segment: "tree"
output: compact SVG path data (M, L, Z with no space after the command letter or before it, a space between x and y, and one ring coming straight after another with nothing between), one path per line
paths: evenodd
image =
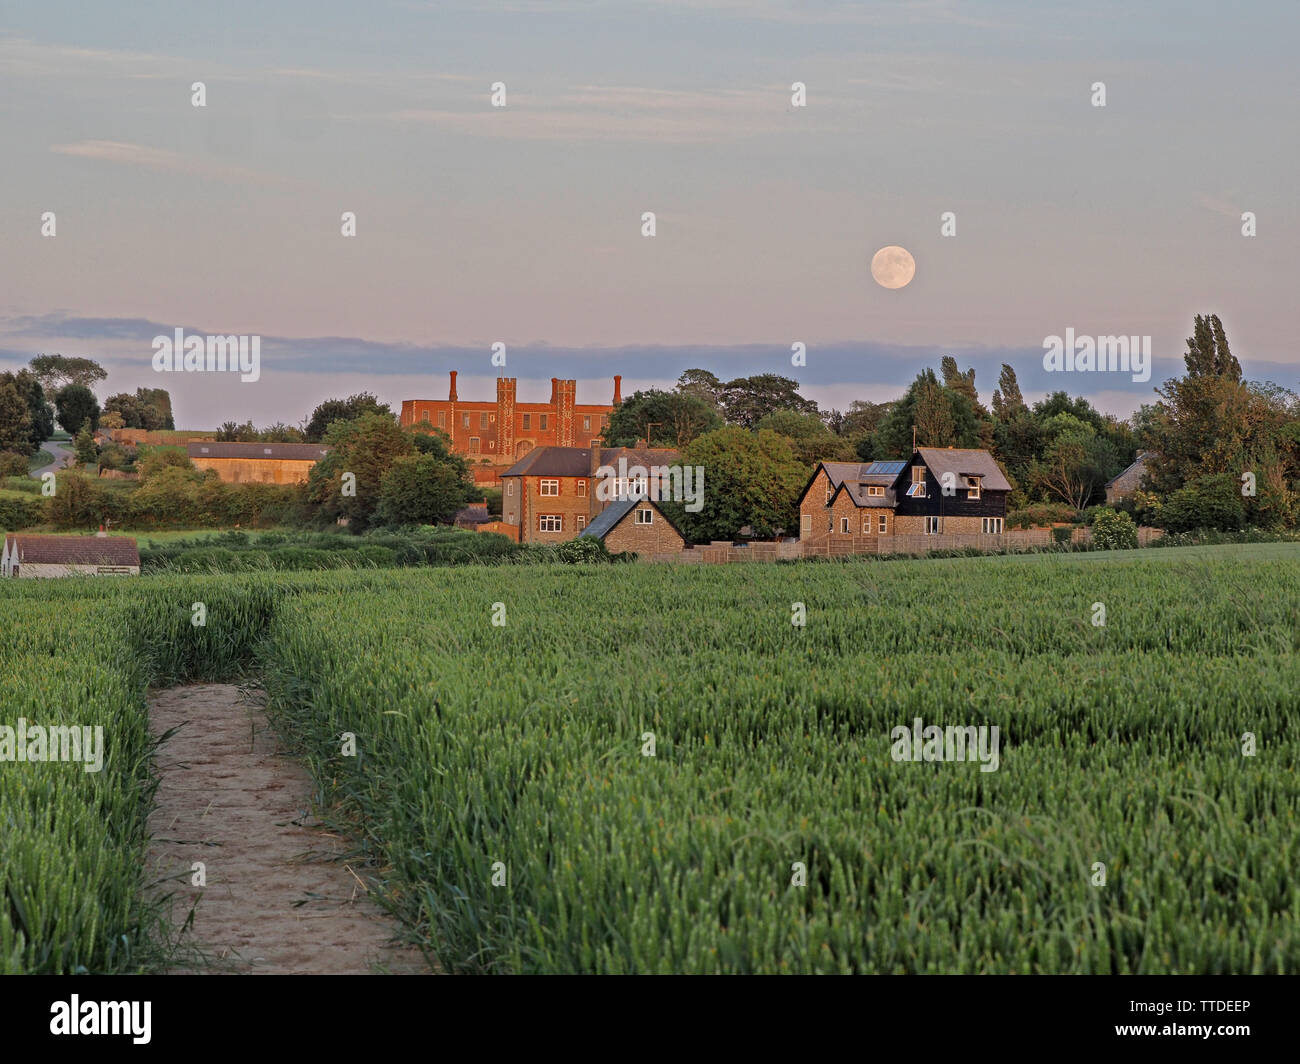
M80 384L68 384L55 394L55 401L58 423L70 434L74 436L79 432L83 423L88 422L93 432L98 426L100 408L97 400L88 387Z
M375 515L375 523L387 525L446 524L451 522L457 510L470 500L471 490L465 479L458 475L454 467L433 454L419 454L396 459L381 479L379 502Z
M124 428L126 427L124 419L120 413L116 411L107 411L101 416L100 423L100 428L108 432Z
M322 441L330 451L311 468L307 486L307 499L319 505L321 514L329 518L346 517L353 529L362 530L371 524L380 501L383 476L397 459L412 455L416 449L412 433L400 427L390 414L371 411L353 419L338 419L329 423ZM345 481L344 473L353 475Z
M688 369L679 377L676 387L677 394L694 397L706 403L716 412L720 414L722 409L721 397L723 389L722 383L716 375L709 371L701 369Z
M184 450L177 447L159 446L140 449L140 457L137 463L138 474L141 481L151 480L155 475L171 469L178 469L189 472L198 472Z
M992 404L992 412L994 417L1000 420L1010 420L1028 409L1020 390L1014 367L1004 363L1001 368L998 387L993 393Z
M166 390L161 388L152 389L138 388L134 395L125 392L112 395L105 402L103 411L115 413L122 418L123 427L153 431L174 429L170 396Z
M758 431L769 430L788 439L797 458L806 465L814 465L820 461L853 461L856 456L854 445L848 440L832 432L819 415L786 410L769 414L759 421L755 427Z
M96 362L88 358L64 356L60 354L35 356L29 363L31 372L46 391L54 392L67 385L78 385L88 387L107 378L107 372Z
M1175 533L1206 529L1225 531L1236 531L1244 527L1246 514L1240 490L1240 482L1228 474L1213 474L1197 478L1186 486L1171 493L1158 509L1157 521L1169 532Z
M392 411L388 404L380 403L376 396L367 392L351 395L346 399L329 399L317 406L313 412L304 430L306 442L320 442L324 440L327 428L336 421L352 421L367 413L383 414L392 417Z
M730 380L721 387L720 402L728 423L750 429L766 415L781 410L793 410L799 412L817 413L817 403L798 395L798 382L792 379L769 373Z
M766 429L755 433L731 425L701 436L688 445L682 455L682 464L703 467L705 479L702 511L688 514L674 504L663 504L666 511L672 506L672 516L694 540L732 539L742 527L751 526L756 536L771 536L779 529L789 532L797 528L799 495L807 479L807 468L795 455L788 440Z
M1043 427L1048 441L1042 459L1031 466L1031 475L1047 494L1080 510L1084 509L1092 497L1119 468L1113 450L1108 441L1098 435L1093 427L1068 413L1062 413L1049 420Z
M919 374L903 397L893 405L869 443L859 446L859 455L881 459L904 458L912 454L912 429L916 429L917 446L938 447L952 446L970 448L982 446L980 423L970 399L966 394L946 387L940 383L933 370L927 368Z
M697 395L651 389L637 392L626 398L612 413L603 436L605 447L631 446L651 432L650 446L682 448L697 437L722 425L722 418L709 403Z
M90 430L90 425L88 421L83 423L75 439L75 455L77 463L83 465L92 465L97 463L98 457L98 452Z
M0 379L0 452L10 452L25 456L32 454L37 449L31 444L32 424L30 410L26 397L11 373Z
M1187 339L1185 362L1188 378L1208 377L1225 378L1238 383L1242 377L1241 366L1229 349L1224 329L1217 315L1198 315L1194 318L1194 335Z

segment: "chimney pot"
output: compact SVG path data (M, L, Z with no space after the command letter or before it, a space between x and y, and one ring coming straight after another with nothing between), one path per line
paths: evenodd
M457 394L457 371L452 370L450 376L449 401L456 401L458 397Z
M613 379L614 380L613 405L616 406L620 405L621 401L621 375L615 375Z

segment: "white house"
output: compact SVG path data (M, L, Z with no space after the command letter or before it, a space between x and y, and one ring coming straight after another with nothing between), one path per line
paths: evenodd
M0 577L45 578L78 575L140 575L140 561L136 540L132 537L37 535L35 534L6 534L0 564Z

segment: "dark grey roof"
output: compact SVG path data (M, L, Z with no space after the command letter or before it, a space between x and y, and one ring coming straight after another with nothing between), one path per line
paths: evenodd
M982 478L982 486L985 490L1000 491L1010 491L1011 487L990 453L981 449L932 448L918 448L917 452L936 478L942 479L944 473L950 472L957 476L976 476Z
M611 502L580 534L578 538L591 537L603 540L606 535L639 503L648 500L626 498Z
M847 481L842 484L840 490L846 491L856 506L860 507L874 507L893 508L896 504L896 493L892 487L892 479L887 482L874 478L868 482L859 482ZM885 490L883 495L873 496L867 493L868 486L883 486Z
M1140 481L1141 476L1145 474L1148 460L1148 452L1143 451L1137 454L1136 460L1104 485L1109 488L1119 484L1126 488L1131 487L1135 489Z
M197 441L186 443L187 455L191 458L234 458L257 459L300 460L317 461L328 453L328 448L319 444L267 443L257 442L249 443Z
M544 446L535 448L504 472L501 476L591 477L590 449L553 446ZM625 457L629 466L642 465L648 469L657 465L668 465L678 462L680 457L676 450L621 448L602 448L599 465L608 465L617 468L619 457Z

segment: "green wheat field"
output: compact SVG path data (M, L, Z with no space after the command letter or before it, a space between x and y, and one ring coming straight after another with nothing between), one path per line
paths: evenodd
M0 972L155 971L167 962L157 908L143 900L142 866L155 766L145 703L149 686L241 677L265 686L271 720L313 771L325 815L353 834L377 891L409 936L446 970L466 972L1276 973L1300 971L1300 546L1285 544L1075 556L714 566L538 566L7 582L0 587L0 723L103 725L108 758L98 775L69 764L0 763ZM890 731L919 717L928 725L998 726L1000 766L893 761ZM341 733L354 732L360 757L341 756ZM206 625L191 624L193 603L205 603Z

